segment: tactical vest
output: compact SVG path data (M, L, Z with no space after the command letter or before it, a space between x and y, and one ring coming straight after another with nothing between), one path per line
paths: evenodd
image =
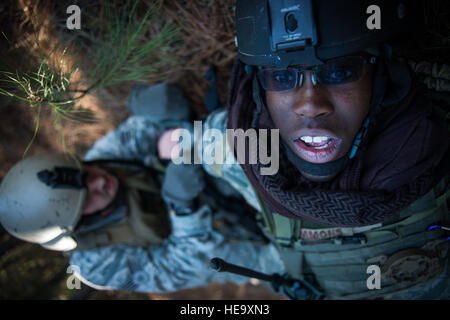
M441 227L449 220L449 208L448 201L450 194L448 175L440 181L432 190L394 217L380 224L359 228L335 228L306 221L288 218L272 212L259 197L258 201L262 209L259 217L265 233L278 248L288 274L296 279L305 279L305 275L313 274L318 284L327 297L332 299L393 298L404 290L410 291L424 283L440 277L444 279L435 286L434 290L443 290L448 262L448 231ZM369 275L367 271L370 265L377 265L381 271L381 289L369 290L367 283Z
M145 246L157 244L169 235L170 231L170 223L166 208L161 198L158 183L149 181L147 175L143 172L132 172L124 170L114 169L112 171L117 175L124 188L125 196L125 203L117 208L111 215L122 216L120 220L114 222L93 230L76 236L77 246L74 250L84 250L112 245L113 244L126 244L140 246Z
M313 275L318 285L329 299L369 299L373 298L408 299L408 294L417 299L423 291L432 296L436 293L444 291L450 282L449 250L450 228L450 204L449 151L441 163L443 167L440 181L426 194L399 213L380 224L356 228L335 228L311 222L288 218L272 212L255 192L261 211L258 218L265 234L278 248L288 274L293 278L304 279L308 275ZM376 265L381 270L381 285L379 289L368 289L368 267ZM450 110L435 102L434 111L447 121L450 137Z

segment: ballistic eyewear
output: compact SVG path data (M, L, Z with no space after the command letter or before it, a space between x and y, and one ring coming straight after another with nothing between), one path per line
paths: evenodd
M314 86L318 84L325 86L334 86L359 81L365 73L366 62L374 64L377 58L373 57L368 58L361 56L348 56L327 61L325 64L305 67L289 67L285 69L268 68L260 69L257 74L263 89L269 91L284 91L293 89L302 86L305 71L312 71L312 82Z

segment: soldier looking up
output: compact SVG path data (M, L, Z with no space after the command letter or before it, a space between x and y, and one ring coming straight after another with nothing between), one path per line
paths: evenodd
M272 175L261 175L262 162L221 165L203 165L208 173L226 180L242 194L248 203L260 212L261 227L277 247L288 273L295 279L316 278L311 285L324 292L328 299L398 298L403 299L448 298L448 230L449 210L447 202L450 193L448 182L449 162L448 131L445 121L427 97L425 88L419 84L408 66L397 54L396 48L400 41L415 37L418 23L414 2L386 1L237 0L236 15L238 58L235 62L230 83L228 109L213 112L204 123L203 130L216 129L222 132L226 130L279 129L281 140L280 146L271 145L268 149L279 150L279 171ZM367 26L367 7L374 4L379 7L382 15L381 29L370 30ZM232 149L229 141L220 152L212 142L204 138L202 150L244 158L236 148ZM371 264L381 269L381 287L374 291L367 286L368 268ZM284 290L290 298L302 299L295 289Z

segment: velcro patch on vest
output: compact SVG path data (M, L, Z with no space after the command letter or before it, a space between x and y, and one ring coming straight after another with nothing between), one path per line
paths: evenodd
M376 228L381 227L381 223L368 226L355 228L338 227L334 228L314 229L301 228L300 238L303 240L319 240L330 239L341 236L351 236L355 234L362 233Z
M318 240L329 239L340 236L349 236L353 235L353 231L352 228L343 228L339 227L339 228L314 229L310 229L302 228L301 230L301 234L300 238L303 240Z

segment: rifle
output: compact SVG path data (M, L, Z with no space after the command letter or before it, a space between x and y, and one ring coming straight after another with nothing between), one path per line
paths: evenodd
M270 282L275 292L280 292L280 290L291 299L296 300L320 300L325 298L323 293L313 285L314 281L314 277L308 275L302 280L295 279L286 274L282 275L275 273L271 275L259 272L243 267L228 263L222 259L216 257L210 260L210 267L219 272L228 272L265 281Z

